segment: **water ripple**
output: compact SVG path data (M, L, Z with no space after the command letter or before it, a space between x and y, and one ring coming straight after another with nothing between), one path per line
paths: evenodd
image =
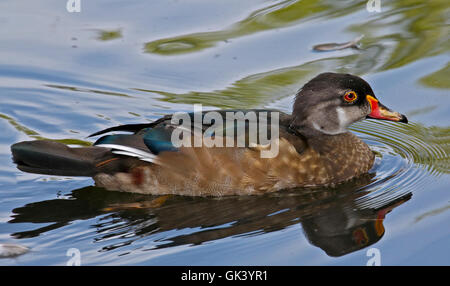
M382 205L386 202L397 198L409 192L420 190L424 184L435 176L450 173L450 167L448 155L450 146L449 128L433 127L426 127L418 123L402 124L394 124L390 122L384 122L367 120L362 123L356 124L352 129L371 146L378 156L373 170L377 173L372 183L361 189L370 192L356 201L360 208L375 207Z

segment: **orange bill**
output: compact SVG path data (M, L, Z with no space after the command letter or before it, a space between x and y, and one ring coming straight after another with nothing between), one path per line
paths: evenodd
M374 97L370 95L366 96L368 102L369 102L371 108L371 112L368 116L368 118L378 119L383 120L387 120L406 123L408 122L406 116L399 113L391 110L382 104Z

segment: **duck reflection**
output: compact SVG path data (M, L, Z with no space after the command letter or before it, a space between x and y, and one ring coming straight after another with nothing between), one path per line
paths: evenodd
M387 201L380 207L359 209L355 200L369 192L363 188L372 181L373 175L368 174L352 182L335 188L305 189L298 189L257 196L239 196L216 198L202 198L175 196L153 196L106 191L100 188L88 187L72 191L69 199L55 199L32 203L13 210L13 219L8 223L51 223L44 227L12 234L17 238L27 238L37 236L51 230L65 226L75 220L82 220L97 217L95 225L97 234L95 241L111 240L115 243L104 247L101 252L131 244L138 239L150 239L155 248L164 248L182 245L196 245L226 237L261 234L280 230L292 225L301 225L305 235L311 244L321 248L330 256L341 256L376 243L384 234L383 221L387 213L412 197L410 193L399 198Z

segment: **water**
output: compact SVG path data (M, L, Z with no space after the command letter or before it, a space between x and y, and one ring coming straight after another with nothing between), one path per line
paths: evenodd
M382 1L381 13L367 13L365 1L115 1L82 1L81 13L67 13L65 1L5 1L0 2L0 170L0 243L11 243L29 247L29 252L18 257L0 259L0 265L65 265L70 258L66 253L71 248L78 248L84 265L367 265L369 249L378 248L382 265L449 265L450 174L450 135L448 1ZM176 111L192 111L192 103L201 103L206 108L276 108L290 113L294 92L316 74L326 71L346 72L362 76L370 82L378 98L388 106L407 115L410 121L408 125L367 120L352 126L352 131L368 143L377 154L376 163L369 174L337 188L289 190L264 196L214 198L158 197L110 192L94 187L92 179L55 177L21 173L11 161L9 146L18 141L47 138L75 145L90 145L87 135L103 128L125 123L143 123ZM350 49L331 52L314 52L311 47L321 43L350 41L362 34L361 50Z

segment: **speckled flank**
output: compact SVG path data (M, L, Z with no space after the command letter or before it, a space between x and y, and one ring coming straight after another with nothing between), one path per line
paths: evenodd
M164 152L159 155L160 166L151 164L137 167L130 173L118 173L111 175L101 173L94 177L97 184L108 189L149 194L174 194L200 196L219 196L228 195L259 194L293 187L325 185L331 185L343 182L367 172L373 165L374 155L367 145L351 133L346 133L335 136L328 136L324 138L308 140L307 145L301 153L285 138L279 139L279 155L274 158L260 158L261 148L183 148L178 152Z

